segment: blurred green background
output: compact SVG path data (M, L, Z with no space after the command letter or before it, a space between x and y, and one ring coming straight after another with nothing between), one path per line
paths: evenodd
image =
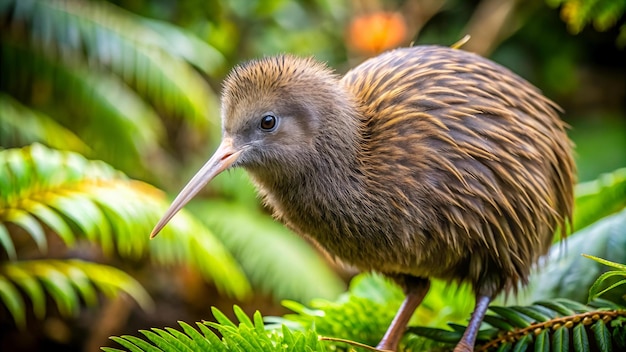
M468 33L472 38L462 48L487 56L529 80L564 109L563 117L572 127L569 134L575 143L580 182L626 165L626 26L623 13L626 3L618 1L546 0L407 0L401 1L261 0L154 0L88 1L0 0L0 149L25 147L37 142L52 149L80 154L88 159L101 160L130 177L174 195L211 154L220 137L219 93L221 81L233 66L249 59L284 52L314 56L342 73L366 59L392 47L427 44L452 45ZM274 223L258 201L245 173L236 170L215 180L189 208L195 222L234 259L231 273L242 271L241 283L219 283L230 278L203 267L201 254L162 254L181 243L157 238L148 245L160 254L148 251L134 255L106 254L92 248L88 239L78 240L70 251L50 245L48 251L24 250L29 244L18 245L18 259L54 259L79 258L116 267L132 274L153 298L154 310L144 310L128 299L103 300L100 307L79 310L69 317L51 308L41 320L27 316L28 330L20 330L8 309L0 311L0 349L27 351L42 350L90 350L108 343L106 337L147 327L172 325L178 320L193 321L210 318L210 306L227 307L236 302L251 311L258 308L265 314L285 313L278 303L282 298L305 302L316 297L334 299L354 272L326 260L304 241ZM144 247L156 210L144 225L127 234ZM71 219L72 210L55 208L66 219ZM114 229L117 221L105 212L105 217ZM157 191L156 201L166 204L166 197ZM114 233L117 248L125 239ZM10 241L18 242L9 226ZM46 235L56 232L46 227Z

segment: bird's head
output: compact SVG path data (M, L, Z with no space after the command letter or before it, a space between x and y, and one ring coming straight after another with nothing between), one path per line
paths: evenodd
M306 167L306 159L316 154L316 138L330 128L336 128L341 119L337 119L338 107L347 99L338 79L326 66L310 58L299 58L288 54L248 62L233 69L224 82L222 97L222 142L209 160L189 182L178 195L152 232L151 237L155 236L180 209L217 175L228 168L240 166L257 175L283 174L297 172L296 168Z

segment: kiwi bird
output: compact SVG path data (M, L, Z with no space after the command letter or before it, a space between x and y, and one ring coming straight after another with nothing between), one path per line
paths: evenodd
M272 209L276 218L298 233L320 244L330 255L365 271L377 271L397 282L407 295L377 349L396 351L409 319L428 291L431 278L471 284L477 301L466 331L454 351L471 351L489 302L500 292L513 292L527 281L530 269L548 249L555 233L565 232L571 222L575 168L566 124L559 117L560 108L541 94L539 90L504 67L470 52L437 46L417 46L389 51L362 63L341 77L314 59L283 55L253 60L234 68L224 81L222 100L223 139L216 152L181 192L151 234L156 235L174 215L217 174L231 167L243 167L250 175L265 203Z

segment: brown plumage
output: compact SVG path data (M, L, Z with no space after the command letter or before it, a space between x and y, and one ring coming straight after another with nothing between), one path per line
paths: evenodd
M531 266L547 251L555 232L566 230L571 217L574 173L571 145L556 106L525 80L487 59L459 50L434 46L419 46L391 51L362 63L341 78L323 65L311 59L285 55L252 61L235 68L224 82L222 106L224 141L216 153L182 192L152 234L156 234L179 209L216 174L231 166L245 167L256 184L265 202L273 209L276 217L296 232L315 241L334 256L363 270L374 270L389 276L404 288L408 296L378 348L395 350L412 313L428 290L428 277L471 283L477 296L477 306L466 333L455 351L470 351L488 303L497 293L515 290L519 282L526 283Z

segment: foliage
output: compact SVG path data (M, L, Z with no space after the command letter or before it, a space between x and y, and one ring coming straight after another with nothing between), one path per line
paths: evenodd
M153 303L148 294L138 282L129 275L119 269L106 265L72 259L68 260L57 260L45 259L8 262L0 265L0 300L7 308L20 328L26 328L26 304L23 295L27 297L30 302L34 314L37 319L43 319L46 315L46 295L50 296L54 302L60 314L65 317L76 316L83 302L89 308L98 304L98 291L109 297L114 297L122 293L130 294L144 309L149 310L153 309Z
M567 238L564 242L553 246L544 262L531 276L529 285L515 301L520 304L524 304L549 297L563 297L583 302L588 299L586 290L603 271L601 264L592 262L580 255L584 253L617 262L626 262L626 236L624 236L624 229L626 225L626 208L618 213L609 216L581 230Z
M62 126L80 138L80 143L68 143L65 147L102 159L127 172L144 177L149 176L144 161L154 157L167 158L167 154L160 145L166 132L165 123L158 115L168 115L183 120L197 130L206 128L209 116L216 116L215 95L196 70L211 75L224 63L221 54L207 44L173 26L153 20L143 19L105 2L22 0L1 0L0 5L0 53L0 69L3 73L0 88L28 106L20 108L28 114L39 118L31 118L36 130L42 130L50 126ZM0 135L13 137L0 140L0 144L6 147L41 142L54 146L56 137L50 133L33 133L31 124L6 123L7 127ZM15 121L15 115L0 112L0 121ZM50 124L46 115L52 116L58 123ZM76 148L88 142L90 149Z
M239 326L229 319L220 311L213 307L213 313L218 323L206 322L196 324L200 332L184 322L179 322L183 332L171 328L161 329L152 328L152 331L142 330L141 332L148 341L132 336L111 337L129 351L236 351L244 352L271 351L325 351L324 346L313 329L306 332L291 330L283 326L282 330L266 330L261 315L258 311L254 313L252 321L238 306L234 306L234 312L239 320ZM105 347L101 349L106 352L123 351L114 348ZM222 335L221 340L209 327L216 329Z
M86 156L101 159L133 176L164 184L176 177L178 182L185 180L166 148L180 145L192 149L198 141L210 145L218 132L216 98L203 76L211 77L223 71L224 57L211 45L177 26L133 14L107 2L25 0L21 1L1 0L0 5L0 70L4 73L0 79L0 147L23 146L37 141L59 149L76 151ZM246 274L262 292L272 294L278 299L288 298L307 301L313 297L335 297L345 286L308 245L273 222L269 216L260 213L254 190L240 186L241 182L233 188L252 202L233 204L231 208L243 217L235 230L237 235L221 235L222 243L241 260ZM128 243L126 232L136 226L128 222L129 229L121 228L119 250L139 255L145 248L158 263L163 255L175 256L179 262L190 262L205 271L215 268L212 277L223 271L225 279L230 274L209 261L200 259L207 246L223 250L222 244L192 237L197 232L208 231L185 213L181 216L194 226L168 225L177 236L160 236L148 245L146 238ZM204 222L209 229L221 229L224 225L224 217L214 218L213 212L224 214L216 207L203 207L197 216L216 220ZM267 241L281 244L283 256L264 249ZM229 189L215 187L225 199L230 196ZM233 286L241 281L241 274L232 276ZM141 224L142 228L156 219L152 217ZM293 272L275 269L284 267L294 268ZM303 276L297 268L309 268ZM253 208L255 216L249 216L248 211ZM100 242L106 248L111 244Z
M306 305L291 301L282 302L285 306L297 314L287 314L281 318L269 318L265 320L274 324L280 323L292 326L296 323L299 328L310 329L314 328L321 336L341 338L369 345L376 345L386 330L404 299L404 295L399 287L378 274L361 274L352 279L349 291L336 300L332 301L317 299ZM463 321L471 312L473 302L467 286L457 287L453 285L447 285L440 281L434 281L428 294L414 315L411 322L433 326L445 326L448 321Z
M608 271L599 276L589 290L589 299L592 300L602 295L607 292L625 284L626 284L626 265L620 264L613 262L600 258L594 256L586 255L582 255L597 262L617 269L618 270L614 270ZM603 284L607 281L613 277L617 277L622 278L620 281L613 283L609 286L602 289ZM623 295L621 298L626 299L626 295Z
M180 350L263 351L318 351L329 350L344 351L368 345L375 345L392 317L387 313L391 307L383 305L390 300L397 307L401 298L396 289L389 287L376 276L363 276L358 279L361 283L351 287L348 299L343 298L333 304L318 305L317 309L310 309L288 301L287 306L295 309L296 313L282 319L264 318L271 323L265 326L258 310L253 316L254 324L236 305L234 311L240 322L239 327L225 317L219 310L212 309L218 323L197 323L204 336L185 323L179 322L184 332L168 328L142 332L144 339L131 336L111 337L129 351L176 351ZM485 317L485 322L492 327L481 329L478 335L477 351L494 351L525 350L532 347L536 351L589 351L593 350L604 351L620 350L626 348L626 308L605 300L596 300L587 305L567 299L550 299L527 306L490 306L491 313ZM449 350L462 337L465 326L450 323L451 331L429 327L410 327L400 346L401 351ZM374 287L381 284L371 297L359 297L366 289L362 285ZM340 331L347 339L326 338L328 332L333 335ZM223 336L220 341L204 324L219 331ZM104 351L121 351L113 348L103 347Z
M587 351L596 350L601 351L624 350L626 346L626 307L607 300L599 299L597 297L626 283L623 279L600 291L600 289L607 279L615 276L626 277L626 266L596 257L586 256L598 262L618 269L599 276L589 290L590 302L586 305L579 302L563 298L553 298L536 302L529 306L511 306L507 307L494 305L489 306L491 314L487 314L484 320L491 328L482 329L478 334L476 351L507 351L512 349L516 351L532 348L536 351ZM462 337L465 326L450 324L453 331L423 327L410 327L408 332L443 342L453 343Z
M575 204L573 220L573 231L577 231L609 215L617 212L626 207L626 168L621 168L613 172L601 175L594 180L578 184L575 190Z
M595 29L601 31L605 31L617 24L619 20L626 12L626 1L622 0L547 0L548 4L554 7L562 5L561 12L562 19L568 24L568 29L573 33L579 33L587 25L592 23ZM626 24L622 24L619 28L619 35L617 39L617 44L622 47L626 46Z
M114 277L119 277L119 287L130 293L146 306L145 293L137 288L129 276L105 266L98 267L71 260L30 262L18 260L18 253L23 252L35 257L51 255L48 243L59 238L66 247L72 248L85 241L98 244L106 257L113 259L117 256L128 260L139 261L146 257L161 265L190 265L207 279L213 279L218 288L240 298L249 292L248 282L233 258L208 229L187 214L177 218L164 231L161 241L149 241L148 234L152 226L167 207L167 200L162 192L142 182L130 180L121 173L103 162L89 161L79 154L52 150L39 145L21 149L0 150L0 245L9 260L2 265L5 278L30 288L34 285L28 276L35 277L44 283L43 287L54 297L60 286L69 287L67 282L73 283L81 293L90 294L84 286L85 276L102 290L110 292L115 285L103 285ZM5 284L2 288L4 305L10 306L17 323L23 324L23 305L16 303L15 290ZM76 300L64 295L55 301L60 304L66 301L63 312L75 311ZM25 292L32 299L37 298L41 290L28 288ZM32 244L37 247L37 254L32 254ZM41 315L41 309L36 306L37 315ZM65 295L72 295L70 289Z
M235 201L214 200L196 201L190 209L200 219L211 228L219 239L233 254L255 288L264 293L271 293L277 299L291 299L307 302L315 298L334 299L345 289L345 285L306 241L300 237L296 236L282 225L259 211L254 198L254 206L245 206L245 200ZM246 197L240 192L239 197ZM234 175L227 176L236 179ZM259 250L264 247L268 250Z
M607 255L620 261L626 261L625 244L606 241L624 241L625 236L617 235L625 227L622 223L626 217L626 210L617 211L624 208L623 197L619 196L623 186L622 170L617 170L609 176L605 175L595 181L577 186L576 202L583 205L579 211L591 210L585 219L594 224L584 227L585 221L578 223L584 228L566 240L567 255L553 255L564 248L563 243L556 243L541 276L533 275L528 289L518 303L534 299L534 303L521 303L506 306L496 302L490 306L490 312L484 321L492 327L480 329L478 340L482 351L498 350L502 351L527 349L561 351L616 350L626 348L626 308L612 301L597 298L601 293L610 298L615 293L620 300L624 292L617 290L626 280L610 281L613 277L626 278L623 265L597 258L592 259L617 269L600 275L599 269L589 264L589 260L579 255L584 252ZM374 274L362 274L352 279L349 291L335 300L315 299L307 305L292 301L282 303L295 313L279 317L265 317L266 329L272 332L282 331L303 332L324 336L325 347L332 350L346 350L362 344L373 346L379 341L404 298L399 288L381 276ZM434 281L428 294L412 318L408 332L401 342L400 350L409 351L448 350L461 337L465 327L460 324L470 315L472 294L467 286L457 287ZM230 329L229 342L223 341L223 345L246 351L249 345L262 350L266 346L276 346L266 342L255 345L256 341L264 341L265 337L245 335ZM135 347L142 343L139 350L153 350L145 341L132 338ZM581 258L587 262L582 264L562 263L563 259ZM590 289L590 296L578 294L583 286ZM134 350L128 345L130 337L125 337L124 347ZM588 298L592 299L586 306L583 302ZM598 212L599 203L604 211Z
M485 316L484 322L492 327L480 329L477 339L476 351L520 351L528 349L536 351L602 351L623 350L626 346L624 338L626 334L626 308L607 301L592 302L588 305L565 299L553 299L537 302L529 306L514 306L506 307L493 305L489 308L491 312ZM452 331L422 327L410 327L408 333L430 338L441 342L453 344L461 338L465 327L458 325L451 325Z

